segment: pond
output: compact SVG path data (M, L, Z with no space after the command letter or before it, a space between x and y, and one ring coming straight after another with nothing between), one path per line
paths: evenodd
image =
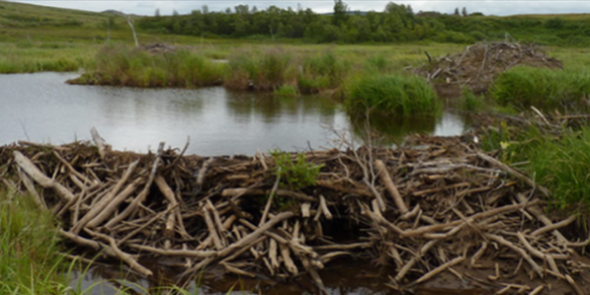
M341 105L329 99L312 96L303 96L298 98L284 97L248 92L232 92L220 87L193 89L153 89L68 85L64 81L78 76L78 73L46 73L0 75L0 146L20 140L57 144L69 143L78 140L91 140L90 129L95 126L100 134L114 149L141 152L156 149L160 141L165 141L167 146L182 148L190 136L190 143L187 153L205 156L242 154L252 155L258 151L265 152L272 149L292 151L327 148L332 148L342 132L347 130L357 142L368 129L365 122L354 122L346 113ZM439 135L460 135L465 127L460 117L446 112L441 119L398 121L387 118L371 118L371 124L385 144L392 144L408 133L418 132Z
M36 73L32 74L0 75L0 146L22 140L60 145L78 140L91 140L90 129L95 126L103 138L117 150L144 152L156 149L160 141L165 141L167 146L182 148L190 137L190 144L186 153L207 156L244 154L251 155L258 151L264 152L274 149L296 151L334 147L343 132L348 132L353 141L360 142L368 130L381 144L390 145L400 140L405 134L417 132L439 135L460 135L465 125L459 116L449 113L436 120L395 120L391 118L377 118L355 121L348 116L342 105L332 100L315 96L303 96L298 98L276 97L272 95L248 92L232 92L220 87L196 89L150 89L69 85L63 82L77 76L77 73ZM359 265L359 261L348 261L343 264L331 266L320 273L328 289L334 294L388 294L391 290L384 286L383 274L370 265ZM260 280L244 280L233 277L221 277L221 273L212 270L207 272L199 286L190 285L190 289L198 290L200 294L252 294L248 290L261 290L266 294L313 294L313 287L306 281L294 281L287 284L271 283L269 289L260 289ZM84 275L72 278L72 287L80 286L88 294L116 294L112 286L127 285L139 293L151 286L161 284L136 277L121 278L125 272L111 266L96 266ZM161 275L162 280L174 280L175 273ZM233 287L236 293L226 292ZM165 266L162 271L170 271Z

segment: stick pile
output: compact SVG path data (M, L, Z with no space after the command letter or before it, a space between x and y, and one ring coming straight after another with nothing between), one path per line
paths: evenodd
M393 265L397 271L390 276L390 286L397 289L423 283L443 272L451 272L466 280L482 280L457 271L457 267L495 269L496 276L485 278L487 288L500 289L508 287L500 283L513 274L524 273L533 278L553 277L570 283L575 290L580 289L575 280L580 272L587 272L590 266L579 259L588 243L586 235L575 237L563 229L571 228L575 217L555 221L545 215L544 202L539 198L550 193L519 172L457 138L415 136L409 141L411 145L398 149L361 147L357 149L316 151L305 152L306 161L323 166L315 184L296 190L288 187L278 178L273 157L259 153L254 156L210 157L186 156L161 144L157 152L144 155L111 150L95 133L95 145L81 143L53 146L24 142L0 148L0 175L3 185L30 193L42 207L49 207L61 221L61 234L79 249L119 259L140 274L151 276L154 272L138 262L140 258L164 259L183 269L185 276L198 275L203 269L214 265L223 267L227 273L253 277L289 278L307 274L321 291L325 288L317 271L336 258L367 257L384 266ZM503 261L520 261L510 274L499 271Z
M430 62L414 69L414 73L436 82L437 86L446 85L454 86L458 92L456 93L461 93L461 87L465 86L476 94L485 93L497 75L517 65L524 65L538 67L545 67L555 69L562 69L562 65L561 61L551 57L546 56L544 51L540 47L533 44L524 44L505 42L486 42L467 46L463 52L455 55L442 57L435 60L428 56Z

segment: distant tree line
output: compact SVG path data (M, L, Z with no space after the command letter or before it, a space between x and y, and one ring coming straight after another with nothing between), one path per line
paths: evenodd
M143 30L155 32L210 37L251 38L296 38L315 43L370 43L401 42L425 40L456 43L470 43L483 40L495 40L510 37L543 44L590 45L590 21L532 18L523 16L519 17L505 17L485 16L479 12L468 14L466 8L457 8L453 14L443 14L436 12L424 12L414 13L410 5L388 3L382 12L352 12L342 0L335 0L333 13L329 15L318 14L309 9L302 9L299 4L295 10L291 8L283 9L273 6L266 9L259 9L255 6L239 5L221 12L212 12L205 6L187 15L181 15L175 12L172 16L161 16L158 9L154 17L145 17L137 20L137 26Z

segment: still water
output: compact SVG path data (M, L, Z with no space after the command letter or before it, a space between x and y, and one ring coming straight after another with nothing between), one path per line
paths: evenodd
M143 152L155 149L160 141L165 141L167 146L182 148L190 136L190 145L186 154L198 154L204 156L242 154L252 155L257 151L265 152L272 149L293 151L334 147L338 134L347 131L355 141L362 138L368 124L351 120L341 105L331 100L312 96L296 98L284 98L247 92L231 92L221 87L194 89L153 89L68 85L64 81L79 76L75 73L37 73L29 74L0 75L0 146L20 140L57 144L69 143L78 140L90 140L90 129L95 126L103 138L116 149ZM424 121L397 121L390 118L380 118L371 120L372 135L379 134L385 144L391 144L407 133L416 132L440 135L457 135L462 133L464 125L459 117L446 112L441 119Z

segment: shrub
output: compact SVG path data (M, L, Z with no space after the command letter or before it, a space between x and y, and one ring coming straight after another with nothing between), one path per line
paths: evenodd
M292 189L300 189L315 184L317 176L319 175L320 169L324 166L311 163L306 161L305 154L301 153L296 154L295 157L288 153L276 150L270 152L271 155L275 162L275 173L281 177L281 183Z
M441 104L434 89L422 78L407 76L383 75L373 75L360 78L353 82L346 94L345 104L349 112L365 112L366 110L373 111L384 114L395 115L403 117L416 116L438 116L441 112Z

